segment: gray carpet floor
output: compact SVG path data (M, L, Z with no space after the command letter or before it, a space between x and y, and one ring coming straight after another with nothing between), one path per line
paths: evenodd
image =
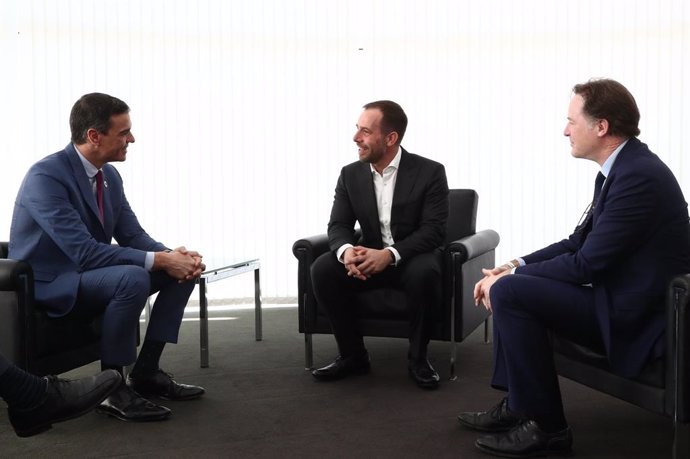
M0 457L154 457L177 458L197 457L244 458L487 458L472 445L478 434L459 427L455 418L460 411L487 409L503 396L488 386L491 368L491 345L484 344L479 330L458 346L457 381L448 381L448 343L431 342L430 358L444 379L438 391L419 390L406 375L406 341L398 339L366 338L372 361L372 373L332 383L317 383L304 368L303 336L297 333L297 310L290 307L264 310L263 341L254 341L254 318L252 310L221 313L228 319L210 321L210 368L199 368L199 324L195 321L183 322L179 343L166 347L161 367L174 374L176 381L203 385L208 393L196 401L162 403L174 410L170 420L153 423L127 423L94 413L55 426L51 431L25 440L15 437L4 409L0 413ZM659 458L671 456L672 421L564 379L560 380L568 419L574 433L576 458ZM337 353L332 336L321 335L314 338L315 364L328 363ZM74 377L99 371L97 362L64 375Z

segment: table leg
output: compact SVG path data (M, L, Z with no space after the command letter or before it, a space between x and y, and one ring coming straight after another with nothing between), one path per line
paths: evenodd
M261 300L260 277L260 269L258 268L254 270L255 286L255 341L262 341L262 307Z
M199 311L200 321L200 352L201 368L208 368L209 364L208 337L208 307L206 291L206 279L202 278L199 281L199 303L200 307Z

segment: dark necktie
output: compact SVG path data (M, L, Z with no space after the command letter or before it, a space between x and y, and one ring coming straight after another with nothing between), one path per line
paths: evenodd
M579 223L575 230L577 232L583 232L587 233L591 230L591 226L594 209L596 207L599 196L604 182L606 177L600 172L599 172L596 178L595 183L595 187L592 201L581 218Z
M98 170L97 174L95 175L96 183L96 195L97 203L99 211L99 217L102 224L104 220L103 203L103 175L102 170Z
M595 207L602 188L604 182L606 177L600 172L597 175L595 182L595 186L592 204L592 209Z

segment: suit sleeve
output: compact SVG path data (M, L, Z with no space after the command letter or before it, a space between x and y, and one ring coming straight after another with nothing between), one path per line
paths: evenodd
M328 230L329 248L334 252L344 244L348 243L355 245L355 232L354 228L356 220L356 214L352 207L344 181L345 168L342 169L336 185L334 200L328 225Z
M575 236L524 257L527 265L516 270L517 273L539 276L576 284L588 284L597 280L597 276L623 260L636 250L653 232L658 224L658 212L663 203L663 195L666 188L662 180L656 178L648 171L638 171L613 177L606 195L602 200L603 208L596 218L593 228L578 249L578 241Z
M60 178L48 173L40 171L34 171L28 174L22 190L21 203L46 236L51 238L54 244L83 271L111 265L128 264L144 266L145 252L136 249L119 247L98 242L91 234L82 219L79 213L70 201L70 194Z

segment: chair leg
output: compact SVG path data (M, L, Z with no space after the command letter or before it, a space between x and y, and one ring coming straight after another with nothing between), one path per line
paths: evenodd
M457 376L455 373L455 366L457 354L457 344L453 338L450 342L450 362L449 381L453 381L457 380Z
M488 316L486 320L484 322L484 340L485 344L490 344L491 342L491 331L492 333L491 326L491 316Z
M676 421L674 424L674 430L673 451L672 458L677 459L686 458L690 457L690 424Z
M308 333L305 333L305 370L313 370L313 351L312 338L312 334Z

